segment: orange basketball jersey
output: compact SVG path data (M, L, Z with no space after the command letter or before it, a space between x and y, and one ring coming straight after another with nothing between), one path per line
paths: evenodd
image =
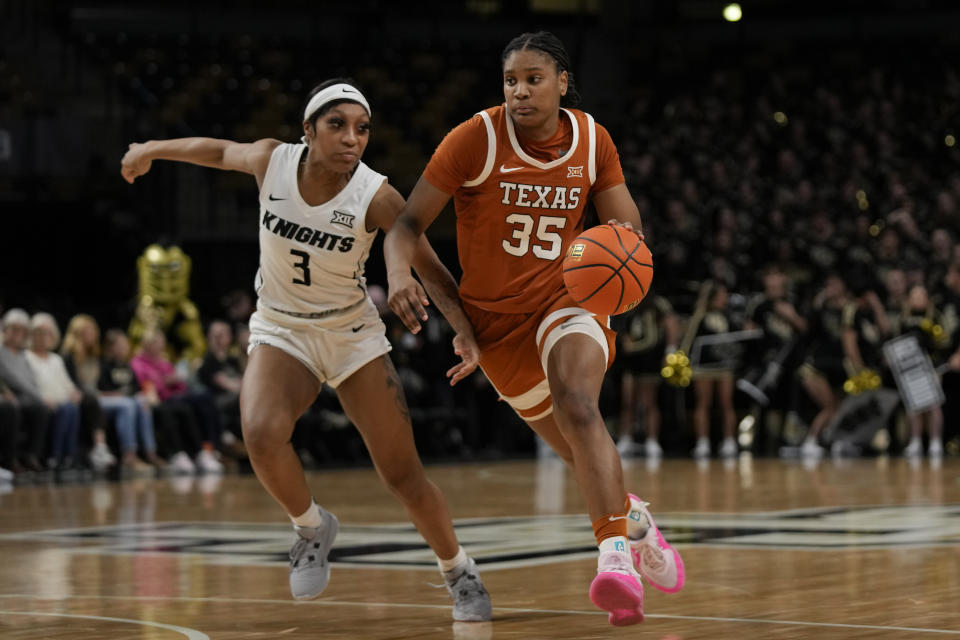
M463 276L460 283L460 294L465 302L496 313L529 313L542 308L557 291L564 289L561 260L568 245L583 230L585 205L591 191L600 191L625 181L616 151L608 133L588 114L575 109L561 109L557 134L547 141L521 140L504 105L484 110L451 131L438 147L424 172L424 177L437 188L454 195L457 218L457 242Z

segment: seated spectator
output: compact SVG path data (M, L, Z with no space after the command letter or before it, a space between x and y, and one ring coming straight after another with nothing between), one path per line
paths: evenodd
M222 444L233 453L243 456L245 452L238 438L241 434L240 421L239 398L242 382L242 369L240 361L230 351L233 341L231 327L226 321L216 320L209 325L207 336L207 351L197 374L198 381L208 390L223 418L226 426L222 436Z
M120 329L111 329L106 332L98 389L103 396L123 396L135 399L139 407L146 409L146 415L138 418L138 425L151 425L151 434L164 441L169 456L170 470L176 473L194 473L195 467L185 448L181 434L199 449L200 443L199 428L192 413L186 406L181 409L163 404L152 387L142 388L130 363L130 342L126 334ZM155 447L151 447L145 433L142 437L147 460L160 469L167 464L157 455ZM186 414L186 419L180 420L180 413Z
M42 397L33 371L26 359L25 350L29 332L30 319L27 313L21 309L14 308L9 310L3 317L3 344L0 348L0 379L11 392L20 411L22 427L20 433L29 440L27 451L22 458L23 470L39 472L45 469L42 461L45 455L50 418L50 411ZM13 456L14 461L19 450L19 443L15 442Z
M166 344L165 335L160 331L151 328L144 333L140 351L132 360L130 364L141 386L149 396L155 395L159 403L174 411L183 419L188 419L191 415L195 418L201 437L200 450L195 459L196 465L201 471L208 473L223 473L223 466L214 455L214 443L219 442L222 429L219 413L209 395L190 391L186 382L177 371L176 367L164 355Z
M104 425L104 412L114 417L115 425L122 450L126 448L133 439L133 423L124 416L118 418L118 409L105 407L100 403L97 390L97 383L99 376L99 328L96 322L90 315L79 314L70 319L61 349L61 354L70 377L83 393L81 404L81 428L92 437L92 447L87 458L95 471L103 471L115 465L117 461L107 444ZM144 463L139 461L140 467Z
M48 313L36 313L31 320L31 341L30 350L26 352L26 358L34 373L42 399L52 411L51 442L49 466L60 470L71 469L76 465L79 446L80 409L81 392L69 377L62 359L54 350L60 341L60 333L55 319Z
M17 445L21 419L19 407L16 397L6 384L0 379L0 482L13 480L15 473L22 472L22 468L16 457Z
M167 465L157 454L154 422L149 400L142 392L129 363L130 346L125 334L117 329L108 330L104 345L104 357L98 361L96 369L98 376L95 387L95 391L104 410L114 415L118 437L123 455L122 461L124 468L141 472L152 467L162 468ZM138 458L138 449L143 451L147 464Z

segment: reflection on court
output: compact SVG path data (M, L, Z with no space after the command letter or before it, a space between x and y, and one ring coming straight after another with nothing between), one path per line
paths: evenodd
M428 474L446 491L462 543L479 562L496 607L493 624L452 623L447 591L430 587L440 582L431 553L371 469L314 473L309 480L318 499L344 523L332 554L334 568L330 588L315 602L295 603L288 594L286 556L293 534L279 510L252 477L184 478L68 485L22 486L0 496L0 638L23 640L30 638L273 638L305 633L326 638L602 638L620 635L590 603L585 592L596 567L590 525L572 476L557 460L431 467ZM662 531L682 551L688 570L687 587L674 596L647 589L645 609L648 620L630 634L650 638L786 637L877 638L960 636L960 460L948 458L939 465L885 458L839 462L826 460L808 468L797 462L742 459L729 464L666 459L658 466L635 460L624 468L628 488L650 501Z

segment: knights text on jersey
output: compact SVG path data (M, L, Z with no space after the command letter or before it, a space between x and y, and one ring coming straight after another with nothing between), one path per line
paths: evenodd
M260 266L254 283L261 304L276 310L298 313L314 313L347 307L366 296L364 272L365 262L376 232L367 232L365 220L367 208L386 178L360 162L346 187L332 199L318 206L311 206L302 199L297 180L297 167L307 147L302 144L281 144L272 154L260 191Z
M561 129L570 135L551 159L538 159L524 150L507 110L502 106L486 110L454 131L438 148L424 174L437 188L450 188L453 175L465 178L453 192L457 217L457 243L463 275L459 288L463 300L478 307L500 313L530 313L563 287L561 259L570 242L584 229L584 211L591 189L605 189L624 180L614 146L605 130L601 130L603 155L598 154L598 126L589 114L573 109L561 109ZM477 169L466 178L464 158Z

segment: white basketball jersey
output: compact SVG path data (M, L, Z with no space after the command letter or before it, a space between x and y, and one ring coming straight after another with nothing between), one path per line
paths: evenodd
M275 310L299 314L313 314L348 307L366 297L364 267L377 231L367 232L365 224L366 209L386 178L360 162L348 183L334 198L319 206L310 206L302 199L297 180L298 165L307 147L303 144L281 144L273 152L260 191L260 227L259 231L260 265L254 284L261 304Z

